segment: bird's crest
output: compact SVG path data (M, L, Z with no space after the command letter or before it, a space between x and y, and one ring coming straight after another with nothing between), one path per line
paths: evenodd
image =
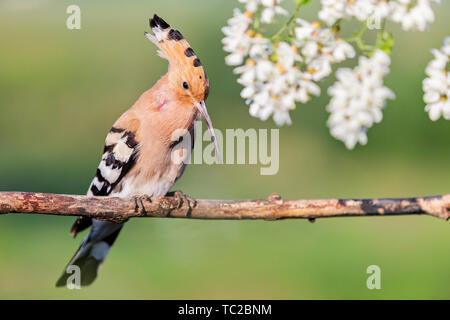
M167 59L170 63L185 64L190 64L194 67L200 67L201 65L200 61L193 50L180 32L172 27L160 17L155 14L154 17L149 20L151 29L155 35L145 32L146 37L159 47L158 53L161 57Z
M180 32L172 27L164 20L155 14L149 21L152 30L155 35L145 32L145 36L159 48L158 55L163 58L168 60L170 64L170 68L172 68L178 72L186 74L186 79L191 80L190 87L195 92L203 92L205 100L209 92L209 83L207 75L198 57Z

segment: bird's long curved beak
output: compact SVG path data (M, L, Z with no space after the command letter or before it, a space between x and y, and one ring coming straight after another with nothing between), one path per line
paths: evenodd
M211 135L211 139L214 144L216 156L217 160L219 164L222 164L222 159L219 147L217 140L212 123L210 118L204 101L198 102L200 103L195 102L194 104L204 119L207 125L209 131Z

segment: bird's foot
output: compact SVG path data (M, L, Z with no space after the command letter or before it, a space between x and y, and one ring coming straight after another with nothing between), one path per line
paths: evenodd
M195 207L197 203L196 200L188 196L181 191L177 190L178 191L169 192L166 196L171 196L175 198L178 202L178 208L180 208L184 205L186 205L187 210L186 212L186 216L190 216L193 208Z
M145 214L147 213L145 209L145 207L143 203L143 200L149 201L150 203L152 202L151 197L145 195L143 196L137 196L133 197L133 198L135 205L135 212L139 212L140 213Z

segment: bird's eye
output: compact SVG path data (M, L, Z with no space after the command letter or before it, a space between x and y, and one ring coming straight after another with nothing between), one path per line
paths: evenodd
M183 84L182 84L184 89L187 89L185 90L189 89L189 87L187 83L188 82L183 82Z

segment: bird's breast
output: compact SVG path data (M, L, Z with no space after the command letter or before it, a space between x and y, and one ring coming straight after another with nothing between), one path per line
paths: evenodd
M182 111L172 112L173 104L166 102L161 111L152 112L140 119L138 156L135 165L115 190L115 196L126 197L139 195L158 196L163 196L169 191L183 172L186 164L186 161L193 147L193 130L197 114L193 108Z

